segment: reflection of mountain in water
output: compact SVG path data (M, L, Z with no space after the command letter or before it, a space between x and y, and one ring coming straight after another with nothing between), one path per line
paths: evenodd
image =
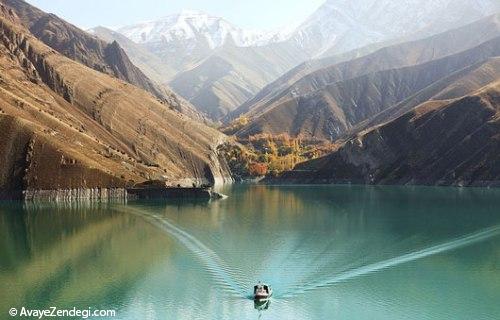
M337 186L235 186L222 191L230 197L222 201L207 203L167 202L138 202L123 204L59 207L0 205L0 284L0 309L21 305L40 307L54 305L116 308L123 319L142 319L145 311L150 318L191 319L255 319L261 314L262 318L321 319L333 314L339 319L361 319L384 318L388 309L395 311L387 319L421 319L421 310L436 316L431 320L442 319L459 309L467 320L479 314L494 314L498 309L493 302L500 289L498 274L498 226L500 217L496 213L500 202L497 190L473 189ZM271 307L264 311L255 310L253 300L245 299L259 280L270 284L274 291ZM448 303L436 305L445 293ZM481 297L481 301L467 300L468 295Z
M11 306L23 305L32 307L65 306L97 307L104 301L112 300L114 304L120 304L120 291L123 295L145 271L154 266L156 258L171 246L168 238L136 216L123 214L112 211L108 205L96 205L68 208L53 206L34 208L21 208L12 206L15 210L0 209L0 229L6 240L0 244L0 252L2 253L0 279L2 284L0 310L6 310Z

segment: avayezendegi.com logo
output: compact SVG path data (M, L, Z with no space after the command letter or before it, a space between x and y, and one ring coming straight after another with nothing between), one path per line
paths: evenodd
M69 309L60 309L56 307L52 307L45 309L32 309L24 307L19 308L10 308L8 313L12 317L22 317L42 319L46 317L62 317L69 318L67 317L86 319L92 317L116 317L116 310L111 309L105 310L94 309L90 308L84 309L77 309L76 307Z

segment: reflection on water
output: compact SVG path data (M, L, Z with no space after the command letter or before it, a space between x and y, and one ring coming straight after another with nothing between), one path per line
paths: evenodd
M230 197L224 201L190 203L184 202L111 204L23 205L12 203L0 203L0 319L13 307L85 307L116 309L120 319L337 319L497 319L500 309L497 302L500 295L500 190L439 188L318 186L234 186L222 191ZM248 299L254 284L259 281L271 283L275 296L269 303L257 304Z
M2 206L0 210L2 238L0 250L2 254L0 280L2 287L0 294L0 310L6 310L10 307L20 306L47 307L55 304L62 307L83 306L98 306L118 303L147 269L154 265L159 255L164 255L170 244L169 239L164 237L162 233L151 227L141 219L115 212L106 205L99 206L67 207L46 206L42 207L21 207L13 205Z
M236 277L243 276L234 272L230 267L226 266L219 256L212 250L207 247L197 239L191 235L175 226L166 219L147 212L128 207L121 209L130 214L137 214L154 225L163 229L185 246L190 251L198 256L198 257L205 266L207 271L213 276L215 281L223 288L220 289L227 291L237 297L245 297L245 292L243 289L240 281L242 280Z

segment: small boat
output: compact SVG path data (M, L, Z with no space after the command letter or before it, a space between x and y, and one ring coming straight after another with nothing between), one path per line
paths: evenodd
M254 296L253 294L254 300L268 300L272 295L272 289L269 285L265 284L259 282L258 284L254 286Z
M263 311L268 310L269 307L271 303L271 300L269 299L265 299L267 300L254 300L254 309L259 311Z

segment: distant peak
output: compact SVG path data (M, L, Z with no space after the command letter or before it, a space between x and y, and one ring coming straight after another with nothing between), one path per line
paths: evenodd
M195 10L185 9L176 14L170 15L159 19L136 24L120 28L118 31L126 36L133 41L138 43L155 42L173 42L180 41L184 43L188 42L195 43L201 39L206 42L211 49L215 49L224 45L240 46L248 46L264 44L281 38L274 33L255 30L247 30L239 27L229 22L221 17L215 16L199 10Z

